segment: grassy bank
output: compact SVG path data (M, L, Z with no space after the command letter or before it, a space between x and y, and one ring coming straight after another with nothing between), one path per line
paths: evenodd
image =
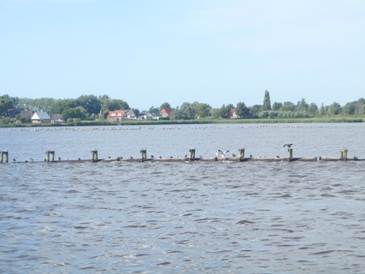
M0 122L0 127L42 127L47 126L51 127L74 126L106 126L129 125L167 125L174 124L172 125L191 124L250 124L259 123L263 124L274 123L361 123L365 122L365 117L361 116L333 116L331 117L300 118L290 118L258 119L209 119L187 120L124 120L121 124L117 122L112 122L92 120L79 121L75 123L61 124L1 124Z

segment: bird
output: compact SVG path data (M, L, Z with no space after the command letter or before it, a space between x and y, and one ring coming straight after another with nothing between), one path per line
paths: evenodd
M61 157L58 157L58 160L61 161Z
M227 150L223 152L223 151L219 149L219 150L216 151L216 157L226 158L225 157L226 153L230 152L228 151L230 150Z
M233 153L232 152L232 157L236 157L237 156Z
M289 148L292 148L290 147L294 144L291 143L289 144L284 144L283 147L287 147L286 146Z
M13 162L16 162L16 159L14 157Z

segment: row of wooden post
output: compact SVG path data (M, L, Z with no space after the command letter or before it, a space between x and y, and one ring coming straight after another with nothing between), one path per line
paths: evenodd
M9 155L8 151L1 151L0 156L0 163L8 163L9 161ZM49 151L51 150L47 151L46 152L46 162L51 162L55 161L55 151ZM343 160L347 160L347 156L348 150L345 148L341 148L340 151L340 159ZM99 161L98 156L98 151L96 150L92 150L91 152L92 162L96 162ZM142 162L147 161L147 150L143 148L140 152L142 156L141 160ZM189 152L190 154L188 159L191 161L196 160L195 149L190 149ZM239 155L238 160L240 161L244 160L245 156L245 149L239 149ZM293 159L293 149L289 147L288 152L288 159L289 161Z

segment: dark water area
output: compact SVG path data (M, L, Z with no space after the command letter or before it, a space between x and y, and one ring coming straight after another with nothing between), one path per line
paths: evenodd
M214 157L215 150L220 149L236 153L238 148L246 148L246 153L264 157L287 156L283 143L294 142L294 155L306 157L319 156L339 157L339 148L347 147L350 157L365 158L365 147L363 143L365 124L317 124L312 125L230 125L78 128L0 129L0 150L8 150L11 160L9 164L0 164L0 272L7 273L270 273L365 273L365 161L331 162L184 162L172 163L164 162L34 163L12 163L13 157L19 162L32 158L42 161L46 150L51 149L63 159L90 158L90 150L97 148L101 158L122 156L140 157L139 150L143 147L156 156L184 156L192 146L204 157Z

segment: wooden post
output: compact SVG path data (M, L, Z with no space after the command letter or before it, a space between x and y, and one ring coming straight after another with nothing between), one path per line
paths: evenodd
M190 152L190 156L189 160L191 161L195 159L195 149L190 149L189 152Z
M98 151L97 150L93 150L91 151L92 155L92 162L97 162L98 160Z
M146 161L147 157L147 154L146 149L144 149L140 150L140 151L142 155L142 159L141 160L142 162Z
M347 160L347 154L348 150L345 148L341 148L340 151L340 159L343 160Z
M245 160L244 159L245 149L241 149L237 150L239 151L239 161Z
M4 163L4 157L5 159L5 163L8 163L9 159L8 151L1 151L0 163Z
M52 163L54 161L55 155L55 151L47 151L46 154L46 161L49 162L51 161ZM50 161L50 155L52 155L52 159Z
M291 161L293 157L293 150L294 149L290 148L288 150L288 161Z

